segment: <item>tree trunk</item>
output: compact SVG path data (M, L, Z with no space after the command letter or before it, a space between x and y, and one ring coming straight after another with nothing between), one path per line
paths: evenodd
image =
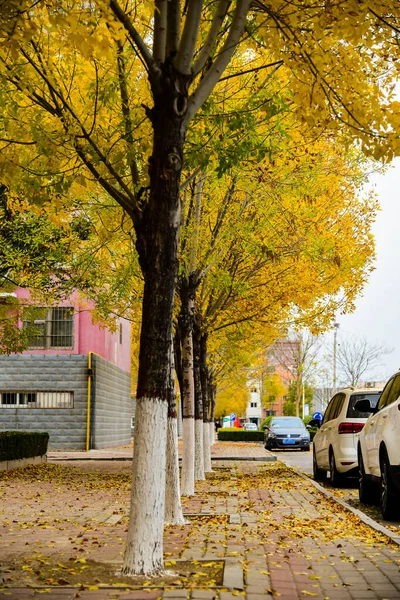
M182 360L181 364L182 374L182 421L183 445L182 462L181 485L181 492L183 496L190 496L194 494L195 471L194 473L195 437L194 410L195 411L193 363L193 338L192 334L193 328L194 295L195 291L188 279L181 278L179 284L180 291L181 307L178 319L179 334L181 341L181 350Z
M165 505L165 522L171 524L181 524L185 522L183 516L180 493L178 446L177 415L175 384L175 372L173 343L171 339L171 356L170 375L168 391L168 408L167 431L166 454L166 482Z
M201 336L200 345L200 371L201 385L203 404L203 441L204 463L204 469L205 473L212 471L211 458L211 446L212 442L210 432L210 424L209 411L210 411L207 380L207 334L204 332Z
M153 152L149 164L150 184L147 201L144 197L141 216L134 219L137 249L144 280L142 323L140 345L134 454L133 459L133 479L130 514L127 542L122 573L128 575L144 574L155 575L163 569L163 536L165 489L166 440L172 316L178 260L178 242L180 219L180 195L179 191L185 133L183 122L187 102L186 81L168 63L157 80L151 81L154 105L148 113L153 126Z
M204 468L203 431L203 405L200 368L201 342L201 332L197 322L194 319L193 330L194 366L195 400L195 480L205 480Z
M298 417L300 417L300 410L302 399L302 393L301 395L302 389L302 381L301 377L298 377L296 381L296 401L295 405L296 415Z
M210 420L212 427L210 428L211 432L211 438L213 444L215 441L215 429L214 422L215 404L216 400L215 398L216 394L216 390L212 375L208 370L207 377L208 375L208 396L210 400Z

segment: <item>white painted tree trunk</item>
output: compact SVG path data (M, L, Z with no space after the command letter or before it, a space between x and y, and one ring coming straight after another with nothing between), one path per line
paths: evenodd
M210 441L210 446L211 446L215 443L216 439L215 424L215 422L214 421L210 421L209 425L210 425L209 435Z
M203 435L203 419L196 419L195 422L195 480L205 480L204 464Z
M165 506L165 522L171 524L181 524L185 522L183 515L180 494L179 467L178 450L177 419L173 417L169 417L167 422L166 465L166 483Z
M194 495L195 479L194 467L195 445L194 406L194 387L193 364L193 345L191 331L188 336L183 340L182 347L183 394L184 394L183 401L182 436L183 441L181 483L181 492L182 496L190 496Z
M181 486L181 492L182 496L194 496L194 454L195 444L194 417L189 418L183 418L182 433L183 442L182 463Z
M204 472L206 473L212 471L211 458L210 430L209 423L207 422L203 422L203 442L204 464Z
M162 544L164 519L165 486L166 442L167 418L167 402L158 398L141 398L137 400L135 420L133 464L133 481L128 533L122 574L129 575L139 574L150 575L155 575L163 570L163 548ZM154 546L154 540L162 540L158 542Z

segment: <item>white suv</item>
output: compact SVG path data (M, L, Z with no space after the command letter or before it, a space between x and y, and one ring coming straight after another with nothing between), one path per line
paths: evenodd
M325 479L329 470L332 485L337 486L341 485L347 476L356 475L358 466L357 457L357 446L359 434L371 413L371 409L359 411L354 407L359 400L366 400L369 406L376 406L382 390L372 389L355 389L350 387L341 390L332 397L326 409L322 423L313 440L313 469L314 479L319 480ZM309 425L319 425L318 421L312 420Z
M400 512L400 371L388 381L382 393L376 408L369 407L365 401L358 403L356 408L360 410L369 410L373 413L367 421L359 439L358 448L359 472L359 494L361 503L373 503L379 495L383 519L399 518Z

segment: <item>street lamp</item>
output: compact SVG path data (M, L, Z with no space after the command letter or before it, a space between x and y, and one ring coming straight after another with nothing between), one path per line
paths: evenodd
M334 328L334 338L333 359L333 394L337 393L336 392L336 368L337 348L337 331L339 327L339 323L335 322L333 326Z

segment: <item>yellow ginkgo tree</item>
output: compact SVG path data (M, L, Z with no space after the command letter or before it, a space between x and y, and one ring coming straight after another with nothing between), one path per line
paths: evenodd
M247 85L258 85L256 77L266 77L270 71L284 64L290 72L287 101L315 133L331 128L332 133L345 130L372 156L386 158L399 153L399 113L392 86L398 75L400 9L397 0L371 3L363 0L334 0L323 5L316 0L294 5L290 0L219 0L215 2L168 0L128 0L123 5L116 0L96 0L90 3L71 0L13 0L0 5L0 181L36 203L65 197L75 184L99 189L117 202L132 223L144 287L137 398L137 422L131 516L123 570L125 574L154 574L162 569L162 549L165 454L159 450L165 447L172 315L178 264L178 238L181 214L180 189L187 134L195 118L211 119L212 105L207 100L237 74L237 63L230 63L235 53L248 58L249 66L239 67L254 77ZM265 48L265 61L253 68L252 53ZM241 126L233 119L232 128Z

